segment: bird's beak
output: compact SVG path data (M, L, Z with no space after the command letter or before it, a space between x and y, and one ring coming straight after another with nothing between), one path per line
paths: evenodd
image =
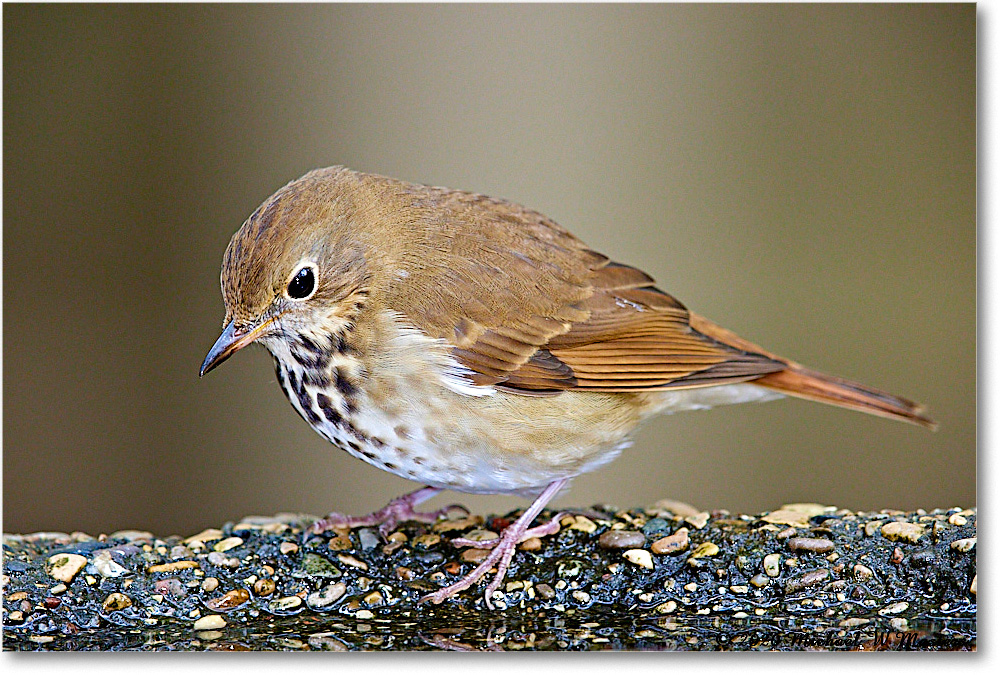
M201 367L199 377L203 376L241 349L247 346L260 337L266 328L273 321L272 317L249 331L237 331L233 321L229 323L208 353Z

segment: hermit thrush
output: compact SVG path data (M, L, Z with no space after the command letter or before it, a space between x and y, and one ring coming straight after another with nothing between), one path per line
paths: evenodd
M612 461L628 443L628 433L652 414L779 398L785 394L933 427L918 404L850 381L818 373L771 353L693 313L656 286L648 274L599 254L542 214L504 200L333 167L314 171L280 189L254 212L233 237L224 255L221 280L226 312L223 332L200 367L203 375L249 343L261 342L273 356L278 381L295 410L321 435L356 458L428 486L393 501L382 510L359 519L333 514L313 527L317 532L337 524L382 524L386 529L402 519L434 519L412 508L445 488L470 493L512 493L537 496L527 511L492 543L492 553L464 579L427 597L437 603L473 584L493 567L498 568L485 593L489 605L520 540L557 529L556 521L530 528L548 501L573 477Z

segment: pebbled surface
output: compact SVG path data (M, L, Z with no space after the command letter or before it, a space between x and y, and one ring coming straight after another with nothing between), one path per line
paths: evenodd
M648 508L624 510L602 505L564 517L558 534L523 542L490 612L481 597L488 579L441 605L418 604L419 598L470 571L484 551L453 547L452 538L490 538L518 515L471 516L429 524L406 522L385 539L373 528L342 529L305 539L303 532L315 517L296 514L249 518L189 537L159 537L147 532L125 531L104 535L49 533L3 536L3 650L721 650L884 649L976 650L976 509L855 513L815 504L796 504L755 516L702 511L667 499Z

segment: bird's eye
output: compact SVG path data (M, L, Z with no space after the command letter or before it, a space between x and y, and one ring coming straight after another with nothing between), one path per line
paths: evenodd
M304 266L295 274L289 283L287 290L288 296L293 299L300 300L308 297L315 291L315 280L314 271L312 266Z

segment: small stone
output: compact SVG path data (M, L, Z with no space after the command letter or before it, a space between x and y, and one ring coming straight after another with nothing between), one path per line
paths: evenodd
M374 618L374 613L369 610L365 609L360 609L355 614L356 619L368 620Z
M183 543L189 545L193 543L203 544L208 541L220 539L223 537L223 531L213 528L209 528L200 533L183 540Z
M6 600L10 602L19 602L26 599L28 596L27 592L23 591L20 591L13 593L6 597Z
M572 597L578 602L582 604L586 604L590 602L591 597L587 592L577 590L572 593Z
M872 569L867 566L857 562L852 568L853 576L860 581L866 581L874 577L874 573Z
M221 615L215 614L204 616L196 620L193 625L193 630L198 631L218 630L226 626L228 621Z
M788 580L785 585L785 594L791 594L800 591L825 581L830 575L829 569L817 569L806 573L794 578Z
M42 644L49 643L54 641L54 637L50 635L32 635L28 637L30 641L35 643Z
M948 522L953 525L960 527L966 525L968 521L961 513L956 513L949 516Z
M331 606L345 594L347 589L343 582L339 582L330 584L319 590L309 594L306 601L308 606L314 610L322 610Z
M881 531L883 536L893 541L904 541L915 544L924 533L924 527L918 524L901 521L892 521L882 526Z
M362 551L370 551L380 544L380 539L376 529L370 528L363 528L357 531Z
M49 588L50 594L55 595L59 595L63 593L68 589L65 583L60 583Z
M904 555L901 549L895 546L892 553L890 558L890 562L897 565L901 563L904 557Z
M865 536L869 537L874 536L875 533L879 531L884 523L878 520L873 520L865 523L864 528Z
M720 552L719 546L712 542L706 541L697 546L690 554L689 559L696 559L698 558L714 556Z
M697 529L703 529L708 523L710 516L709 512L699 512L699 513L685 517L683 520Z
M484 521L481 515L472 515L454 520L446 520L438 521L432 528L433 532L442 533L457 531L462 531L482 525Z
M275 591L275 582L269 578L263 578L256 581L253 585L254 593L258 596L269 596Z
M851 628L861 626L870 623L870 619L857 617L854 617L842 620L839 624L840 627L844 627Z
M902 612L909 608L909 604L906 602L897 602L884 608L878 612L881 615L886 615L897 614Z
M670 600L657 606L656 611L662 614L669 614L674 612L677 608L677 604L675 600Z
M539 596L546 600L551 599L555 597L555 592L549 584L541 583L534 586L535 590Z
M694 594L698 589L698 584L695 582L691 582L684 585L683 589L689 592Z
M905 618L897 617L890 620L890 625L893 630L902 632L908 630L908 620Z
M81 555L66 553L59 553L48 558L46 565L46 571L48 575L64 583L70 583L76 575L87 563L87 558Z
M219 586L219 582L217 578L213 577L207 577L202 581L201 585L201 589L205 592L212 592Z
M631 549L623 553L623 557L630 562L641 567L652 570L654 567L652 557L649 551L642 549Z
M349 651L349 647L342 641L337 639L338 633L334 632L324 632L311 635L308 639L308 643L310 647L317 650L343 652Z
M951 548L962 553L966 553L972 550L976 545L977 541L977 537L973 537L971 538L961 539L953 541L950 545Z
M478 542L495 540L499 538L499 535L495 532L489 530L479 529L468 533L464 538Z
M128 570L117 562L113 560L110 550L100 550L93 558L92 563L100 575L105 578L115 578L127 574Z
M777 525L788 525L800 527L804 527L808 525L810 516L805 512L786 509L779 509L779 510L771 512L760 518L765 522Z
M105 612L107 612L124 609L132 605L132 601L128 596L118 592L115 592L108 595L103 602L102 606Z
M469 548L462 551L460 558L463 562L473 563L476 564L480 563L489 556L490 551L486 549L473 548Z
M350 538L347 534L338 534L338 535L330 539L327 545L328 549L332 551L341 551L353 549L354 545Z
M680 501L668 499L662 499L646 509L649 512L657 517L662 517L663 515L674 516L681 518L697 515L702 512L689 504Z
M217 611L230 610L244 604L250 600L250 593L246 589L238 588L228 592L221 597L208 600L204 603L210 610Z
M368 564L353 557L345 554L338 554L338 560L344 564L365 571L369 569Z
M280 543L279 550L282 555L289 555L294 552L298 551L299 547L297 543L288 541Z
M422 550L427 550L438 544L441 540L440 535L433 533L427 533L418 536L413 539L413 546Z
M519 544L518 548L523 551L533 552L538 551L542 548L542 542L540 538L536 537L530 537Z
M976 574L973 579L970 586L969 591L971 593L974 595L977 595L977 583L978 575Z
M600 535L598 542L598 546L605 549L632 549L642 547L645 543L645 536L641 532L626 530L609 530Z
M762 588L766 586L770 583L770 578L766 575L758 573L750 579L750 584L757 588Z
M788 540L787 544L790 550L797 552L827 553L833 550L834 544L831 540L823 538L793 537Z
M385 601L383 595L378 591L374 591L366 596L365 595L364 601L367 605L372 606L378 606L384 604Z
M678 553L688 549L690 542L688 528L681 528L672 534L657 540L651 545L651 549L654 554L663 555L668 555Z
M242 545L245 541L240 537L234 537L229 537L218 542L212 547L214 551L220 552L224 552Z
M768 577L775 577L779 576L780 572L781 555L777 553L773 553L763 557L763 568Z
M744 585L734 585L730 587L730 591L735 594L747 594L749 591L748 587Z
M11 623L20 623L24 621L24 615L22 611L18 610L15 610L8 613L6 619Z
M199 567L198 562L191 560L181 560L173 562L149 566L146 570L148 573L171 572L183 569Z
M287 613L300 607L303 603L301 598L293 595L275 599L268 604L268 610L273 613Z
M596 531L597 527L596 523L582 515L578 515L574 517L573 522L568 529L581 531L587 533L592 533Z

